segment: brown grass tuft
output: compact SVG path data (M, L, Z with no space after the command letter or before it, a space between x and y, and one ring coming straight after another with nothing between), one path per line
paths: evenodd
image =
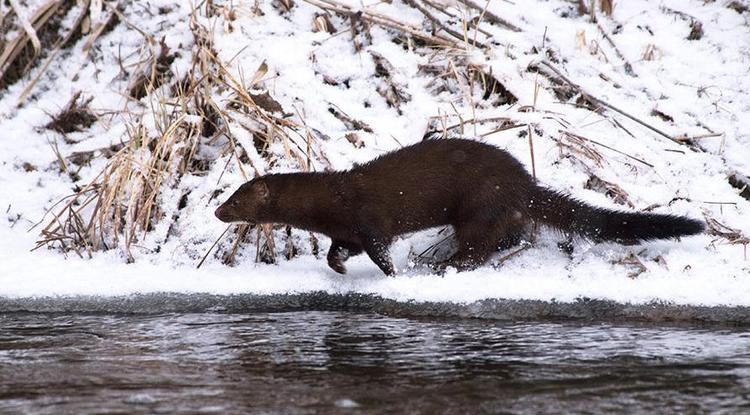
M53 120L44 127L65 134L83 130L91 126L98 118L88 107L93 98L82 99L80 90L74 94L67 104L57 115L53 116Z

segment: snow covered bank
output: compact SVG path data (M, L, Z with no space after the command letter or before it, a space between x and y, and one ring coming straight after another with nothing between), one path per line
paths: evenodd
M750 12L729 8L727 2L633 1L616 3L613 15L593 23L567 1L490 2L489 11L519 26L517 32L485 18L475 36L484 49L452 38L437 28L440 40L431 39L433 26L419 10L399 0L366 6L366 23L331 11L331 3L299 2L288 10L277 2L215 2L211 10L193 10L184 2L123 6L120 22L88 48L85 37L0 93L0 204L7 220L0 221L0 296L11 301L34 297L119 296L160 293L267 296L281 294L373 295L387 300L467 304L489 299L526 300L576 304L581 298L645 305L656 301L677 305L750 306L750 264L743 244L750 233L750 202L740 195L743 177L750 176ZM557 250L560 236L542 229L531 247L494 267L438 277L413 264L417 255L444 238L438 229L403 237L391 249L400 275L384 278L366 257L352 258L347 277L332 273L322 260L329 240L281 227L265 232L230 232L199 271L194 267L225 227L212 214L226 194L255 173L346 168L425 137L472 137L507 149L531 169L531 140L536 174L541 182L597 205L687 215L712 221L714 234L631 246L577 242L571 256ZM77 131L61 132L45 127L77 92L94 99L87 105L99 120ZM61 213L60 198L104 187L113 190L105 203L125 213L89 222L96 199L82 197ZM463 20L480 15L460 2L445 6L441 22L460 34ZM57 213L66 223L59 239L30 252ZM156 189L148 182L102 182L101 171L150 178L151 170L160 170ZM376 23L380 15L408 25L396 29ZM157 72L148 88L137 82L154 67ZM153 148L176 141L167 157ZM141 214L138 194L154 209ZM564 74L564 79L543 68L542 61ZM79 239L70 225L92 233ZM275 266L255 262L257 258L277 261ZM363 7L357 2L343 2L355 11ZM59 250L60 242L67 244L67 260ZM69 247L79 244L82 259ZM701 21L701 36L692 32ZM133 170L117 169L130 162Z
M593 246L581 255L572 271L569 258L549 246L536 247L506 262L498 269L487 267L471 272L458 273L450 272L443 277L430 274L423 267L407 268L405 256L395 261L403 269L395 279L383 276L365 256L350 260L349 275L341 276L328 269L325 260L306 256L274 265L243 263L231 268L217 263L206 264L201 268L143 261L127 265L118 255L105 253L88 260L71 257L67 260L56 254L19 251L9 255L6 249L2 256L3 272L0 276L0 296L10 298L61 296L118 296L142 293L176 292L185 293L274 295L319 292L334 294L370 294L398 301L469 303L486 299L530 300L574 302L582 298L602 299L621 303L642 304L658 301L679 305L750 306L750 279L743 275L717 274L715 262L696 260L694 252L701 250L701 237L676 246L669 242L652 243L645 248L666 255L666 261L685 270L677 272L658 266L651 266L650 272L637 278L628 278L629 268L605 262L601 258L614 257L629 248L614 246ZM405 252L405 246L396 246L397 252Z

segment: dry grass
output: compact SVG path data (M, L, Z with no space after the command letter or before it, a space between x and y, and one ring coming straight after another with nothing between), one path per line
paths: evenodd
M140 123L132 126L127 146L114 154L103 171L74 196L42 231L43 238L39 244L59 243L64 250L74 250L80 255L82 250L89 251L103 249L118 245L121 239L128 258L132 260L131 248L145 233L153 228L154 224L163 218L163 211L158 200L161 189L186 172L197 147L198 130L192 127L186 120L186 114L161 108L163 118L157 128L160 134L154 136L148 133L144 125Z
M248 162L247 151L226 134L228 125L232 123L248 130L256 137L256 144L261 147L279 141L286 143L288 157L306 165L310 150L296 146L288 133L300 130L300 126L282 117L280 105L267 93L253 94L248 91L261 81L268 71L264 64L260 66L249 82L236 78L216 56L207 29L196 22L195 11L191 27L198 48L190 71L183 79L175 79L170 69L173 56L163 40L156 42L144 35L146 57L126 91L134 99L143 99L147 104L142 114L123 113L114 115L127 119L128 133L124 139L125 145L115 151L102 151L75 155L83 164L100 155L108 159L105 167L95 178L58 204L51 213L52 217L41 230L42 237L36 246L56 246L66 251L89 256L92 251L121 247L130 261L134 259L132 250L159 222L170 219L164 213L173 202L159 198L164 189L175 188L186 173L201 174L209 167L195 158L199 147L217 142L221 136L227 139L222 152L235 162L247 179L259 171L249 174L242 167ZM64 133L89 125L94 116L77 94L66 107L47 127ZM274 262L274 237L270 227L258 227L256 240L262 240L258 250L258 257L269 262ZM228 251L222 254L226 263L233 263L239 244L246 240L250 230L248 226L238 226L235 231L235 242ZM217 90L232 91L232 97L226 105L217 104L212 98ZM61 170L69 160L60 156Z
M79 39L86 37L86 45L85 49L87 53L98 37L112 28L116 19L114 12L119 5L108 5L113 11L105 14L105 18L97 21L93 20L95 15L99 15L101 11L95 8L104 6L101 2L62 0L50 0L37 4L35 9L27 11L29 20L21 19L15 11L16 7L25 9L26 5L14 0L10 12L0 18L0 33L10 32L12 28L23 28L4 45L0 38L0 90L26 76L42 58L45 58L34 78L28 83L17 101L21 106L32 93L38 82L45 73L49 65L62 49L71 45ZM61 22L67 19L70 23L62 27ZM78 12L73 16L69 15L74 11Z
M50 0L39 5L26 20L18 17L26 10L15 10L23 6L16 1L12 1L12 9L15 13L15 24L22 29L16 36L8 41L0 54L0 88L3 88L19 79L26 74L42 53L42 39L47 43L47 38L59 36L58 30L60 9L65 5L61 2ZM3 19L4 32L11 24L11 18Z

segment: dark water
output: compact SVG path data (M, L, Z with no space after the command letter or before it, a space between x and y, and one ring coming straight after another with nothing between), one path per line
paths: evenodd
M294 312L253 314L174 314L145 316L119 315L0 314L0 413L278 413L285 414L308 413L439 413L690 412L736 413L750 410L750 335L742 329L607 324L543 323L515 323L475 320L408 319L338 312Z

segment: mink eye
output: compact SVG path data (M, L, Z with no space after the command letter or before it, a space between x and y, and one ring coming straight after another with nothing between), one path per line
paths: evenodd
M231 206L235 207L239 205L239 201L238 200L234 200L231 202Z

